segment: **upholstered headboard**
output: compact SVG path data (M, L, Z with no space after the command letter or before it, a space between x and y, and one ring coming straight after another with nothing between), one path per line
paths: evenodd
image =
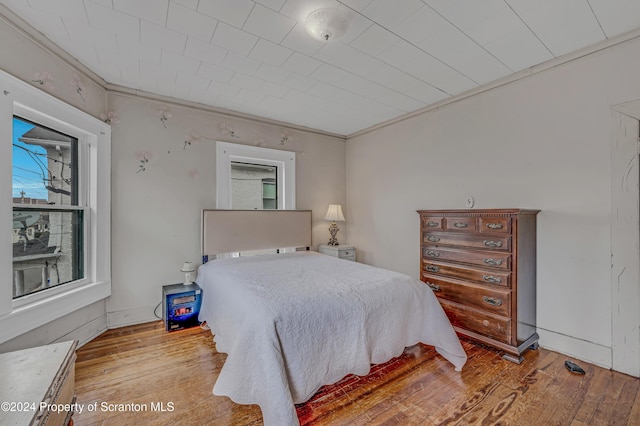
M203 256L242 251L295 247L311 247L311 210L239 210L205 209L202 213L202 252Z

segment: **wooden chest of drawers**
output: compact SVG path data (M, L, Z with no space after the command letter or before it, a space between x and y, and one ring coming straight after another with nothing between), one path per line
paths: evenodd
M434 291L456 331L460 334L504 351L503 358L519 363L523 360L521 353L530 348L537 348L538 336L536 332L536 216L539 210L503 209L486 209L482 210L419 210L421 245L420 278Z

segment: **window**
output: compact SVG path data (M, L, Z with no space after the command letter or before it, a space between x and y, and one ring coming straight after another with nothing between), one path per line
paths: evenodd
M251 164L231 161L231 204L234 209L247 209L251 210L272 209L277 209L277 176L278 166L259 164Z
M78 139L15 116L13 120L12 160L13 229L12 247L13 259L13 299L83 278L84 266L84 202L79 199L78 180Z
M262 191L263 209L277 209L277 184L275 179L271 178L262 179Z
M286 151L222 142L216 142L216 187L217 191L216 204L218 209L295 209L295 153ZM222 254L218 257L255 255L273 252L273 250L261 250L249 252ZM283 251L296 250L285 247Z
M216 142L216 186L217 190L216 203L218 209L295 209L295 152L286 151L222 142ZM251 195L244 195L250 192Z
M0 169L4 172L0 185L0 199L6 200L0 206L0 338L0 343L104 298L110 294L110 127L104 123L7 74L0 72Z

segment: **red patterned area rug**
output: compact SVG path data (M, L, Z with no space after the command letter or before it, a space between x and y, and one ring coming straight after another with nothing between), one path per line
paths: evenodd
M341 409L368 395L385 384L394 380L406 374L424 362L432 358L436 353L433 348L419 343L418 345L405 349L403 354L383 364L372 365L370 372L367 376L348 375L334 384L321 387L311 399L304 403L296 405L297 414L301 426L312 425L317 421L329 415L332 411ZM424 356L430 352L433 356Z

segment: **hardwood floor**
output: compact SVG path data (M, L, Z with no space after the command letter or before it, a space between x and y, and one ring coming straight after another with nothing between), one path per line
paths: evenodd
M408 368L391 373L373 374L356 387L341 396L308 408L316 410L310 425L546 425L640 425L640 379L577 361L587 371L585 376L574 375L564 368L565 355L542 349L526 352L524 364L518 365L502 360L497 352L463 340L469 360L460 374L431 348L419 345L409 349ZM210 332L197 328L167 334L161 321L107 331L77 351L76 374L77 404L84 409L73 416L75 425L262 425L262 416L259 407L236 405L227 398L213 395L212 388L226 356L217 352Z

